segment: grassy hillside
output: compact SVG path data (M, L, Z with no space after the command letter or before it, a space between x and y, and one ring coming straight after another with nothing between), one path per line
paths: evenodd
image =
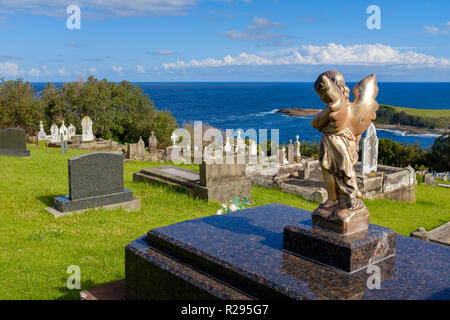
M385 124L399 124L406 125L429 128L449 128L450 122L450 109L421 109L409 108L387 105L380 104L379 110L377 112L377 118L375 122Z
M31 158L17 158L0 156L0 247L2 251L0 255L0 299L78 299L79 290L66 289L67 267L77 264L81 269L81 284L83 290L124 278L124 246L151 229L203 216L214 215L220 207L220 203L208 203L195 199L166 187L132 182L132 175L143 168L162 165L158 163L140 162L129 162L124 164L125 187L131 190L142 202L142 209L137 212L127 212L121 209L110 211L88 211L81 214L56 218L46 211L45 207L53 205L53 197L68 194L67 159L85 152L69 149L68 154L61 154L60 150L30 145ZM417 203L398 203L387 200L365 201L371 213L371 222L392 228L401 234L407 235L421 225L429 230L450 220L450 190L443 188L418 184L416 191ZM278 202L312 211L319 204L306 201L294 195L255 186L252 190L253 206Z

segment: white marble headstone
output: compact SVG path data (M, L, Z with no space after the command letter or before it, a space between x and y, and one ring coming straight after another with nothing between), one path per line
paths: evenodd
M92 124L93 124L92 120L87 116L85 116L82 120L81 124L82 126L82 141L84 142L93 141L94 139L92 128Z
M372 173L377 172L378 152L378 139L376 133L376 129L373 122L368 128L363 139L362 144L361 170L361 173L364 175Z
M224 149L224 151L228 153L231 152L232 152L232 146L230 142L230 138L228 136L226 139L226 143Z
M77 135L76 134L76 127L72 124L70 124L68 128L68 139L71 140L73 136Z
M66 128L65 124L63 119L61 127L59 129L59 135L62 136L64 141L67 141L69 137L69 135L67 127Z
M50 141L53 143L56 143L60 141L59 129L57 125L55 124L54 123L51 127L50 131L51 133Z
M40 129L38 135L38 139L39 141L43 141L47 139L47 135L44 129L44 127L42 121L40 121Z
M250 144L250 156L257 156L257 145L255 141L253 139Z

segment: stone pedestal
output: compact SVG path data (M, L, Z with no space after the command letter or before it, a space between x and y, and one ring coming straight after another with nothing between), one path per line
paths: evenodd
M330 231L321 229L310 225L301 224L294 226L285 226L284 233L283 248L289 252L300 255L302 257L351 273L366 267L371 264L382 260L395 254L395 243L396 235L393 230L374 225L370 225L368 230L349 235L345 235Z

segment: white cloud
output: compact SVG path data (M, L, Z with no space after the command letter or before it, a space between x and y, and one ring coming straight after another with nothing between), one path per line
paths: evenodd
M443 27L437 27L433 25L429 26L427 25L423 26L424 30L423 32L425 33L434 34L449 34L450 32L450 21L447 22L442 24Z
M139 65L137 65L136 68L139 74L140 73L145 73L145 68L143 66Z
M239 56L235 57L228 55L221 59L208 58L198 61L200 60L192 59L190 62L178 61L175 63L167 63L163 64L163 69L175 69L195 67L216 67L231 66L254 65L265 65L272 64L272 61L252 54L242 53Z
M289 38L293 38L293 36L283 34L275 33L271 33L268 31L278 28L282 27L282 25L276 22L271 21L265 18L254 17L251 25L246 27L243 31L235 30L230 30L223 33L223 35L233 40L247 41L254 42L259 45L287 45L292 43L285 39Z
M30 69L29 74L31 76L39 76L40 74L40 70L33 67L33 68Z
M121 66L112 66L112 68L115 72L120 73L122 73L123 67Z
M90 69L88 70L90 74L96 74L97 72L96 68L94 67L90 67L92 68L88 68Z
M125 1L121 0L79 0L75 1L71 0L0 0L0 11L6 13L14 13L22 11L27 11L39 15L47 15L51 16L60 15L66 15L65 11L68 6L75 3L81 7L83 14L83 8L88 8L96 10L103 16L152 16L175 15L184 15L200 1L198 0L129 0Z
M44 72L46 75L50 75L51 73L48 69L46 65L42 65L42 68Z
M19 68L18 64L10 62L0 62L0 76L19 76L24 74L24 70Z
M157 51L151 52L152 55L173 55L177 53L171 50L159 50Z
M68 76L71 74L67 72L65 68L66 67L63 67L58 70L58 74L61 76Z
M200 60L193 59L188 62L182 61L178 61L174 63L166 63L161 66L166 70L173 69L191 68L200 67L217 67L232 66L255 65L338 65L361 66L381 66L398 65L406 67L450 67L450 60L445 58L439 58L412 51L401 51L382 44L344 46L340 44L331 43L326 46L321 46L305 45L298 48L294 48L260 53L259 55L243 53L236 57L228 55L221 59L208 58Z

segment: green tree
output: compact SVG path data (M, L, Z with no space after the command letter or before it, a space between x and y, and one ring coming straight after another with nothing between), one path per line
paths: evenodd
M17 127L22 128L29 134L34 134L37 128L39 128L39 121L43 119L44 113L38 97L35 93L35 90L29 82L24 82L23 79L4 81L3 78L0 87L0 128Z
M427 161L428 167L435 171L442 172L450 171L450 133L446 133L446 134L439 137L435 140L432 146L431 151L427 155Z

